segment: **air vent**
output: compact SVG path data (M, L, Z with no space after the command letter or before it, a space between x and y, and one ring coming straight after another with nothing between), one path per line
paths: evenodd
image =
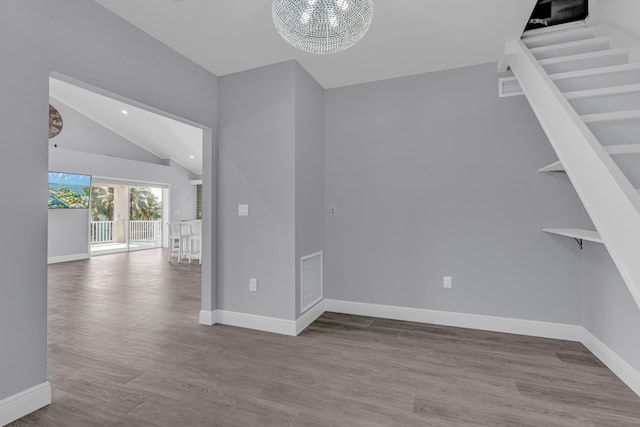
M499 97L506 97L523 95L523 92L518 82L515 77L506 77L502 78L499 78Z
M322 299L323 295L323 290L322 269L323 265L322 256L322 252L318 252L301 258L300 263L301 302L301 314L310 308Z

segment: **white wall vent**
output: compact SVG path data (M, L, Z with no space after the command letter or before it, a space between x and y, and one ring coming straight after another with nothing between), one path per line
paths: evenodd
M524 95L520 85L515 77L505 77L503 78L499 78L499 97L506 97Z
M300 260L300 272L301 294L301 313L304 312L322 299L323 295L323 279L322 275L323 265L322 251L302 257Z

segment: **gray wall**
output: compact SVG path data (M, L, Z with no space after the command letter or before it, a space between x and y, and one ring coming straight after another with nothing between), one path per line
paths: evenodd
M524 97L498 99L495 63L329 90L325 97L326 141L325 176L326 206L337 206L337 217L325 216L325 297L344 300L575 324L580 323L578 248L569 238L557 239L541 231L543 227L566 227L574 224L581 208L569 181L559 176L535 172L538 168L557 159ZM453 289L442 289L444 275L453 276Z
M216 100L217 78L90 0L3 0L0 4L0 62L3 77L0 81L0 127L2 134L0 148L0 181L14 185L4 185L0 191L1 200L10 200L15 208L2 210L1 221L13 225L4 230L3 237L12 244L4 250L0 259L2 282L0 289L0 400L46 381L46 351L47 211L46 204L48 159L47 120L49 92L48 79L51 71L63 74L141 103L216 129L217 104ZM204 259L203 266L205 273L215 265L211 260ZM211 176L211 164L205 160L205 176ZM215 239L215 230L205 223L205 228ZM215 187L206 189L215 199ZM215 224L215 210L209 213Z
M56 99L50 98L49 102L59 111L63 119L63 130L59 135L49 140L50 149L58 148L81 151L157 164L167 164L164 160L147 151L84 115L78 111Z
M300 314L299 257L323 250L324 170L324 91L312 77L297 63L291 61L221 77L219 83L220 200L219 229L219 309L293 320ZM238 204L248 204L250 216L238 217ZM249 292L249 278L258 278L258 292Z
M51 209L48 213L48 227L47 252L49 258L75 255L76 256L89 256L89 225L90 217L88 209Z
M638 337L638 325L640 325L640 311L603 244L585 243L581 256L581 273L582 291L581 295L582 309L582 325L627 362L640 371L640 341Z
M295 212L296 278L296 317L300 316L300 257L323 250L324 228L324 89L296 62L295 73Z
M293 320L295 316L294 294L295 280L295 199L295 135L294 62L287 62L221 77L219 81L219 208L218 309ZM238 204L249 204L249 217L238 217ZM258 292L249 292L249 278L258 278Z
M590 18L593 25L606 24L615 27L640 41L640 27L638 26L637 17L640 16L640 3L636 0L592 0L590 7Z
M178 221L196 218L196 187L189 182L196 176L175 162L171 162L168 166L72 150L67 150L60 148L51 148L49 154L49 170L92 175L95 182L98 177L120 181L145 184L145 183L168 184L170 188L170 215L167 221ZM88 254L88 227L89 215L87 210L81 210L85 215L81 217L79 213L71 213L67 210L48 210L48 257L56 257L83 254ZM62 235L67 238L61 239Z

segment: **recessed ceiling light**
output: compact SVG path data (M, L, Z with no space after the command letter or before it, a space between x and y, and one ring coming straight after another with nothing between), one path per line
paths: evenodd
M191 156L190 154L190 158L193 159L196 157L192 155Z
M128 111L126 110L122 110L122 114L127 115L128 113Z

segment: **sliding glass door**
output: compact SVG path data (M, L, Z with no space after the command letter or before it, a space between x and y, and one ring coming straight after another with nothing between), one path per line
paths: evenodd
M162 225L163 207L163 189L159 187L105 183L96 181L92 187L91 200L90 245L92 255L156 248L162 247L163 229Z

